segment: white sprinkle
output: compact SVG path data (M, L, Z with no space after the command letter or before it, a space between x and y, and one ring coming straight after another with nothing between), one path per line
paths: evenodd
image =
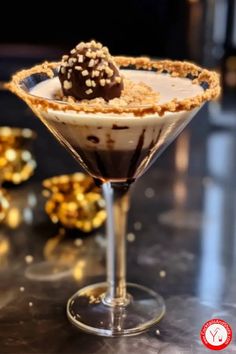
M113 76L113 70L111 68L107 67L105 69L106 74L107 72L108 77L109 77Z
M156 335L160 335L160 330L158 328L156 331Z
M62 74L65 74L65 68L63 67L61 67L60 70Z
M105 54L109 54L109 51L107 47L103 47L103 49L102 49Z
M80 66L75 66L75 70L81 71L82 69L82 67Z
M68 63L69 66L72 66L73 65L73 61L72 58L69 58Z
M96 82L93 80L91 80L92 87L96 87Z
M29 302L29 307L32 307L33 306L33 302Z
M81 50L79 49L83 49L85 46L85 44L86 43L83 42L79 43L76 47L76 49Z
M71 73L69 71L67 75L68 81L71 77Z
M87 79L85 82L86 86L91 87L92 85L92 83L90 79Z
M142 223L138 221L134 223L134 228L137 232L138 231L142 229Z
M160 277L162 278L166 277L166 271L165 270L161 270L159 273Z
M144 191L146 192L144 193L147 198L153 198L155 196L155 192L154 189L150 188L148 188Z
M89 74L87 70L83 70L82 72L82 76L88 76L88 74Z
M103 86L105 86L106 82L105 79L101 79L100 81L100 85Z
M65 90L66 88L66 90L72 88L72 83L66 80L63 82L63 86Z
M66 60L70 57L67 55L63 55L62 59L65 60Z
M24 292L25 290L25 289L22 285L20 288L20 292Z
M72 67L73 65L77 60L76 58L70 58L68 61L68 65Z
M97 57L97 53L95 52L91 52L91 58L95 59Z
M93 72L92 70L92 77L98 77L100 73L99 72L98 70L94 70Z
M89 89L84 92L88 95L92 93L94 91L91 89Z
M127 241L132 242L136 241L135 240L135 235L132 233L128 233L127 236Z
M78 55L78 61L79 63L83 63L83 55Z
M118 84L119 83L121 82L121 77L116 77L115 80Z
M70 52L71 54L75 54L76 52L75 48L74 50L73 48Z
M83 243L84 242L80 239L78 238L74 240L74 244L76 247L80 247Z
M101 57L101 56L103 53L101 49L99 49L98 51L97 49L96 55L97 53L97 57Z
M32 263L34 259L35 258L31 255L26 255L25 258L25 262L28 264Z
M92 55L91 51L87 51L85 54L86 57L91 58L92 58L93 55Z
M112 82L111 81L110 79L106 79L106 83L108 84Z
M93 67L95 63L94 59L91 59L89 62L88 66L91 67Z

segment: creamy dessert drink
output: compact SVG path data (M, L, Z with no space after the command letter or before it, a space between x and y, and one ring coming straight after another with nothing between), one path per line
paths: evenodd
M180 128L190 120L192 115L196 113L197 108L190 113L185 111L181 112L169 112L159 117L155 114L150 114L144 117L136 118L132 115L111 113L105 114L74 113L69 111L64 112L56 111L44 112L43 117L53 131L64 145L69 148L75 157L80 160L85 169L94 177L101 180L118 181L132 181L141 175L152 161L175 137L178 133ZM177 98L184 99L203 93L203 89L200 85L192 83L190 79L177 77L173 78L168 74L158 74L151 71L121 70L121 75L135 83L142 83L148 85L156 94L156 103L165 103ZM58 77L41 82L30 91L32 95L43 97L50 99L54 99L61 86Z
M94 179L102 184L106 204L107 216L107 282L94 284L80 290L70 298L67 304L67 314L70 321L79 328L87 332L104 336L127 336L139 334L161 319L165 311L165 306L162 297L151 290L140 285L126 283L125 241L126 237L126 216L128 209L128 193L131 183L143 174L155 159L182 130L206 101L216 98L220 91L218 75L190 63L165 60L159 61L146 58L112 57L108 49L95 41L80 43L57 63L44 63L28 70L24 70L13 76L8 88L23 99L54 135L74 156Z
M114 182L133 181L142 174L154 159L174 138L200 107L199 105L190 112L184 110L176 112L167 112L162 115L155 112L138 117L132 112L132 108L136 106L163 105L176 100L187 100L193 97L197 97L204 92L199 81L194 82L190 78L182 77L174 77L167 73L157 73L151 70L136 70L124 69L119 71L118 67L106 48L94 42L80 44L71 51L69 55L64 56L59 72L59 76L40 82L30 90L30 94L50 100L60 99L67 103L84 103L92 108L98 104L108 108L119 107L119 111L101 112L93 113L56 110L49 110L41 111L41 117L55 135L73 154L93 177L102 181L110 181ZM131 109L131 111L127 113L126 108Z

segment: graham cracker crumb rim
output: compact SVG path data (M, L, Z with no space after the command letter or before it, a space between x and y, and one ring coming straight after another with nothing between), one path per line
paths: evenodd
M89 104L58 101L50 99L34 96L24 90L20 84L24 79L34 74L41 73L45 73L50 78L54 77L54 69L60 66L60 62L45 62L28 69L22 70L13 75L11 81L5 86L31 106L47 111L48 109L64 111L72 111L96 114L97 113L131 114L142 117L146 115L155 114L162 115L167 112L171 112L188 111L201 106L204 102L215 99L220 95L220 82L218 73L204 69L192 63L183 61L159 60L153 60L149 58L138 57L138 58L119 56L121 57L114 57L116 64L121 67L126 68L133 65L136 69L153 70L159 73L166 72L175 77L186 77L191 74L192 80L195 84L207 83L208 87L200 94L186 99L174 99L168 102L161 104L153 104L122 107L110 105L98 104Z

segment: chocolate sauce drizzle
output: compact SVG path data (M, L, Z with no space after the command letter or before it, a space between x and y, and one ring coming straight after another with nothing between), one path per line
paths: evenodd
M115 142L114 139L112 139L110 134L108 132L106 135L106 143L108 150L113 150Z
M113 130L122 130L129 129L129 127L127 126L119 126L115 124L113 124L112 127Z
M97 136L91 135L89 136L87 136L87 140L95 144L98 144L100 140Z
M130 166L128 172L128 178L133 178L134 175L137 168L137 167L141 153L144 142L145 133L146 129L143 129L143 130L139 138L137 146L132 157L130 162Z
M94 154L97 165L102 177L106 178L110 175L109 174L107 171L105 164L104 164L102 159L98 151L94 151ZM108 167L109 169L109 166Z

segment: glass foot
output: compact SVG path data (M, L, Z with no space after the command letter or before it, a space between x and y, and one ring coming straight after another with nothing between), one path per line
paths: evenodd
M127 291L129 295L130 301L127 306L118 306L112 307L104 304L103 301L104 295L107 290L107 283L98 283L81 289L70 298L67 304L67 315L72 324L86 332L102 336L112 337L119 336L127 336L136 335L143 332L156 323L162 318L165 312L165 305L162 297L146 287L130 283L127 284Z

